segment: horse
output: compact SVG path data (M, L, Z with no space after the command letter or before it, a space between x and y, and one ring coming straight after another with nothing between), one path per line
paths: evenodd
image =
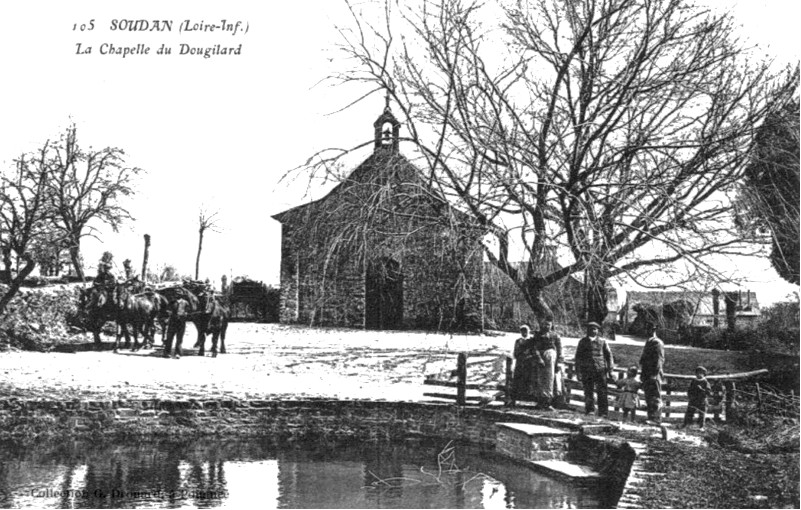
M158 319L162 327L162 344L166 341L169 324L176 302L182 299L186 301L186 320L195 323L197 328L197 322L200 318L197 312L199 307L198 300L195 294L182 286L174 286L163 288L156 291L159 295L165 299L168 304L164 311L159 315Z
M174 310L175 304L180 299L186 299L186 320L192 322L195 326L198 334L195 346L198 350L198 355L205 356L205 335L212 334L212 356L217 357L217 344L221 339L220 354L226 353L224 342L230 313L228 309L221 300L202 284L189 281L180 286L165 288L158 291L170 304L170 311ZM179 327L176 322L175 327ZM169 340L165 340L165 345Z
M95 347L98 347L101 343L99 334L105 323L109 321L116 321L117 317L117 312L114 306L112 296L110 296L110 289L106 289L96 286L80 289L78 308L83 320L86 329L93 334Z
M223 304L221 299L216 296L209 290L201 290L198 296L199 304L199 320L195 323L198 328L198 355L204 356L205 352L205 334L212 334L212 357L217 357L218 339L220 343L220 354L226 354L225 344L225 340L230 312L227 306Z
M125 347L130 346L130 338L128 328L130 324L134 337L134 351L139 349L138 334L143 333L143 347L152 347L154 342L155 330L154 322L163 309L167 306L167 301L161 296L154 292L147 292L140 294L134 294L128 285L117 285L114 302L117 313L117 320L121 330L117 335L114 352L118 352L121 335L125 335Z

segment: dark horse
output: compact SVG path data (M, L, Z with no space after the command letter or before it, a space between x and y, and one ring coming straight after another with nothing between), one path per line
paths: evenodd
M198 328L198 355L203 356L205 353L205 338L206 334L212 334L212 357L217 357L217 351L218 339L220 344L220 354L226 354L225 339L230 313L228 308L219 297L214 295L212 291L208 290L201 290L198 295L199 305L199 320L195 323Z
M198 349L198 355L205 356L205 335L212 334L212 355L216 358L218 341L221 341L220 353L226 353L224 342L228 323L229 313L228 308L224 305L219 297L214 296L212 292L201 285L196 285L191 283L181 286L169 287L158 291L169 303L169 320L172 324L168 322L165 340L165 355L169 355L173 339L183 340L179 336L179 330L183 330L186 321L194 322L198 335L195 345ZM177 309L177 303L184 299L186 303L181 306L185 312ZM181 355L180 344L176 344L176 354ZM174 335L171 339L169 333L172 326ZM170 349L166 348L169 343Z
M147 292L135 294L129 285L121 284L116 287L114 303L116 310L118 323L122 331L118 332L114 351L118 352L121 335L125 335L125 347L130 346L130 338L128 329L130 325L134 338L133 350L139 349L138 335L141 331L143 338L143 347L153 347L155 332L155 322L168 304L166 299L157 293L153 292Z
M117 312L113 302L113 290L95 286L87 288L80 289L79 300L79 311L83 318L85 328L93 334L95 346L99 346L101 342L99 334L102 328L107 321L117 321Z

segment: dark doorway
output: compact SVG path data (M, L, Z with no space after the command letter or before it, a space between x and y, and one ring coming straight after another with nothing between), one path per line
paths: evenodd
M388 258L381 258L370 263L367 269L366 279L365 312L365 327L371 329L398 329L402 327L403 313L403 278L398 261Z

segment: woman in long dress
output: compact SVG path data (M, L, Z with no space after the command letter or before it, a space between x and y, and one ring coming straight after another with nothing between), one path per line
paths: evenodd
M533 391L534 387L533 376L536 352L534 345L534 339L530 335L530 328L526 325L522 325L520 328L521 337L516 340L514 347L514 355L515 363L513 375L513 380L511 402L512 405L518 400L533 400L534 396Z

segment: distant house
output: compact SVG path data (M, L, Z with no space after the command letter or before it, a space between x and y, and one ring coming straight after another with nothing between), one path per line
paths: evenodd
M682 326L708 327L712 328L725 327L732 329L736 327L746 328L756 324L760 316L760 307L755 293L750 291L723 291L714 290L708 292L686 291L628 291L626 301L620 312L620 322L624 331L638 334L644 332L645 322L656 321L664 330L677 331Z
M374 152L323 198L272 216L282 224L280 320L284 322L383 329L411 328L430 329L480 329L482 325L482 249L480 243L483 232L464 214L454 209L438 191L432 188L421 171L399 152L399 124L388 106L374 123Z

